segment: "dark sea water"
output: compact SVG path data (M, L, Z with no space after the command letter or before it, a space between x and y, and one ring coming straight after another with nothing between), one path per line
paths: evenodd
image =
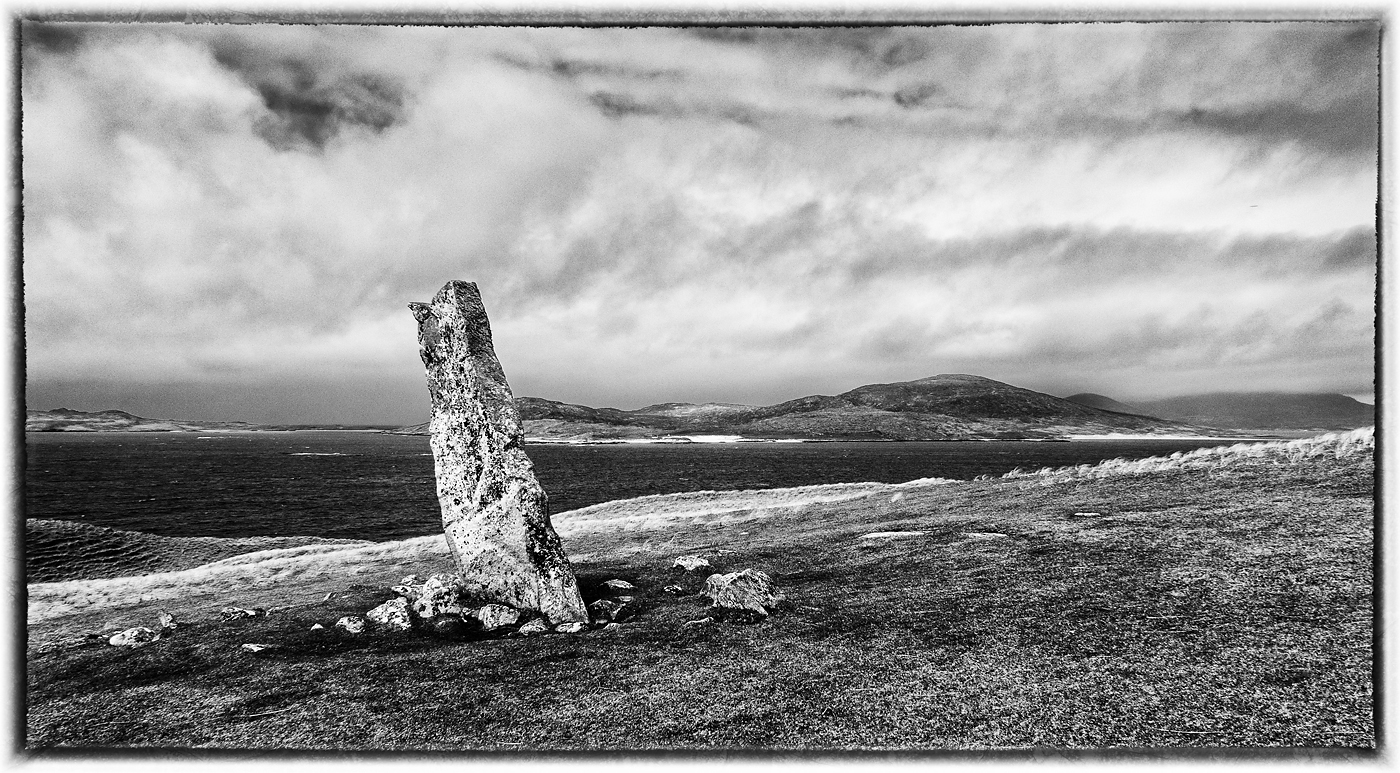
M28 433L25 496L27 517L62 519L171 536L312 536L388 540L428 534L441 529L428 437L335 431L245 433ZM790 444L527 446L554 513L617 499L682 491L767 488L841 482L900 482L927 477L967 479L1025 469L1093 463L1110 458L1141 458L1221 444L1226 441L1116 440L1061 442L847 442Z

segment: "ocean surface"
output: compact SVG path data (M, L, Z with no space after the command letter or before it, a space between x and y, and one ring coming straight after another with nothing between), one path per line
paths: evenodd
M170 536L310 536L389 540L434 533L441 527L428 437L337 431L190 433L26 433L25 509L27 517L61 519ZM1110 458L1139 458L1229 443L1224 441L1134 439L1061 442L993 441L971 442L854 442L663 445L526 446L554 514L615 499L686 491L770 488L841 482L899 482L928 477L965 479L1023 469L1095 463Z

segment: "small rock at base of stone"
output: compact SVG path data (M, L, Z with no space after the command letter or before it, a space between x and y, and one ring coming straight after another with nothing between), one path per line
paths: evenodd
M158 637L155 631L146 627L135 627L120 632L110 637L107 642L113 646L136 647L142 646L156 640Z
M180 622L176 620L172 613L166 610L159 610L157 617L159 623L159 627L164 630L174 630L180 626Z
M547 623L542 619L537 618L524 624L518 629L518 633L522 636L531 636L545 633L550 630Z
M365 629L366 623L364 618L357 616L346 616L341 618L336 622L335 627L349 634L356 635L363 633Z
M412 623L407 600L403 598L397 598L386 602L366 613L366 618L380 626L390 630L403 631L408 630L412 627Z
M516 624L522 616L520 612L508 606L493 603L485 605L476 610L473 614L485 630L492 631Z
M570 623L564 623L556 626L554 630L559 633L571 634L576 633L580 633L586 629L586 624L581 622L572 622Z
M711 566L707 559L697 556L683 556L676 559L673 564L673 568L680 568L688 572L703 568L708 568Z

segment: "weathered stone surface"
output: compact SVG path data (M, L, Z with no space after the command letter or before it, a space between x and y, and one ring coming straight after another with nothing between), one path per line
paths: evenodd
M519 611L500 604L488 604L481 607L474 612L474 616L480 622L483 629L487 631L493 631L516 624L521 616Z
M688 572L697 570L703 568L708 568L711 566L707 559L697 556L683 556L676 559L673 564L673 568L680 568Z
M112 646L139 647L156 640L158 636L156 632L146 627L134 627L120 632L110 637L107 642Z
M783 597L766 573L750 569L746 569L739 572L709 575L701 594L711 599L713 606L719 610L747 611L765 618Z
M612 601L604 599L600 599L590 603L587 607L594 622L609 622L615 619L616 614L620 609L622 605Z
M550 630L548 625L542 618L536 618L524 624L518 629L518 633L522 636L532 636L546 633Z
M256 653L271 649L275 649L276 645L253 643L246 643L241 645L241 650L252 653Z
M166 610L159 610L157 617L160 629L162 634L176 630L182 624L174 616L173 614Z
M581 622L571 622L557 625L554 630L559 633L570 634L583 632L587 627L586 623Z
M220 610L220 620L226 622L239 619L262 616L266 614L265 610L258 608L251 609L232 607L226 607Z
M367 619L386 629L401 631L408 630L412 627L412 623L407 600L403 598L397 598L384 603L366 613Z
M523 432L513 396L494 351L490 326L476 284L454 281L444 286L430 304L409 304L419 325L418 336L433 408L429 427L436 468L437 488L447 541L460 572L468 595L522 609L538 610L553 624L586 621L587 615L574 574L549 519L546 495L536 479L531 462L522 449Z
M612 579L603 583L603 586L612 590L632 590L636 588L632 583L619 579Z
M414 614L425 619L445 614L463 614L460 578L454 574L439 573L433 575L420 586L396 586L407 588L411 594L410 598Z
M365 629L366 623L364 618L357 616L346 616L341 618L336 622L335 627L349 634L356 635L363 633Z

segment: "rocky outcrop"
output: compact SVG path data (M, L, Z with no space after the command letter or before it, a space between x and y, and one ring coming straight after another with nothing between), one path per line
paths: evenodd
M750 569L746 569L739 572L709 575L701 594L711 599L715 613L733 619L750 619L767 617L784 596L774 585L766 573Z
M439 498L448 545L459 569L465 591L475 598L540 612L554 625L588 620L574 574L548 516L547 498L524 451L521 421L509 386L495 354L489 322L477 287L472 283L453 281L444 286L430 304L409 304L419 325L418 336L433 408L430 429Z

